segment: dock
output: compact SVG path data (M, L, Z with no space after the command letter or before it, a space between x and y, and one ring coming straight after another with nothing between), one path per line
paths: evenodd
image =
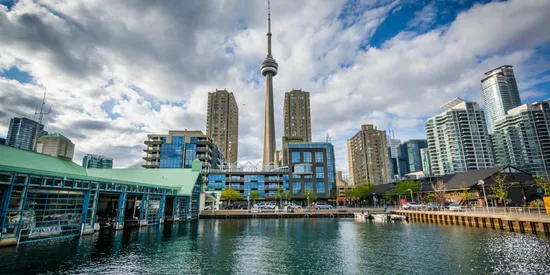
M277 218L353 218L355 213L362 211L359 209L335 209L333 210L296 210L293 212L289 212L269 210L263 210L256 212L252 212L245 210L215 210L217 211L205 210L201 211L200 216L201 219L245 219L268 218L276 219ZM379 214L390 213L382 209L377 209L375 210L364 210L365 213L374 214Z

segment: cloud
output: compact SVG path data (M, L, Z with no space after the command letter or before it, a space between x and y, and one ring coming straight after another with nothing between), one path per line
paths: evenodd
M39 1L21 0L9 9L0 5L0 71L14 67L28 73L34 82L24 84L0 77L0 133L5 133L11 116L32 116L45 91L53 112L45 120L47 130L64 134L76 143L75 162L85 153L99 153L115 158L115 166L122 167L138 162L147 133L163 133L177 129L197 129L205 131L207 93L223 87L234 93L240 108L239 160L256 162L261 158L263 133L264 79L259 72L259 64L265 56L265 2L249 0L237 1L112 1L107 5L102 1ZM416 14L396 36L387 37L379 48L368 44L378 27L404 5L401 1L288 1L272 2L273 54L281 68L274 80L276 128L278 146L282 132L282 105L284 93L294 88L301 88L311 93L312 126L314 141L324 140L328 132L336 148L337 167L347 171L346 140L358 131L361 124L375 124L380 129L392 128L399 139L422 138L425 118L438 113L441 104L456 96L481 101L479 81L485 71L503 64L513 64L523 98L533 98L534 92L549 93L539 90L537 85L548 80L548 57L544 47L550 40L546 27L550 21L550 2L527 0L478 4L449 18L454 21L433 23L437 5L416 6Z

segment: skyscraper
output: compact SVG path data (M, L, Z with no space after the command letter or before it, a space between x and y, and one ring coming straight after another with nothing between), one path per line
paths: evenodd
M232 165L236 165L238 158L238 137L239 115L239 109L235 99L234 95L226 90L216 90L216 92L208 94L207 121L207 136L211 138L223 154L225 163Z
M499 166L511 165L530 173L547 178L550 165L550 99L545 101L522 105L518 107L508 110L508 114L495 122L495 128L492 137L495 152L496 162Z
M272 55L271 46L271 37L270 4L268 0L267 35L267 55L261 64L261 73L266 79L265 109L264 134L263 161L263 165L271 165L274 161L274 155L276 150L275 139L274 113L273 104L273 77L278 73L278 65Z
M164 135L152 134L148 135L148 139L144 142L148 147L143 151L147 154L143 158L146 162L143 168L191 168L194 159L200 159L203 171L210 169L219 169L223 159L212 139L209 138L200 131L194 130L186 131L169 131L169 133Z
M393 179L400 178L399 174L398 155L398 150L401 143L401 139L399 139L392 138L388 140L388 148L390 176ZM390 132L391 134L391 129Z
M369 182L376 184L383 184L390 181L389 168L388 152L386 132L382 130L377 130L375 126L371 125L362 125L360 131L347 141L348 161L350 185L359 184Z
M310 107L309 92L298 90L292 90L292 91L285 93L284 106L284 136L291 137L298 137L307 142L311 142L311 126Z
M490 140L486 125L484 113L476 102L456 98L440 107L444 110L444 112L429 119L426 125L427 140L429 150L432 175L437 176L487 168L494 166L494 159Z
M421 139L408 140L410 141L405 142L407 150L407 155L408 173L418 172L423 171L421 156L421 149L427 148L427 140Z
M113 158L106 157L102 155L92 154L88 154L83 157L83 161L82 166L85 168L107 169L109 169L113 168Z
M70 140L66 137L58 133L55 133L42 136L38 138L36 150L39 153L41 153L67 160L72 160L74 153L75 148L75 144Z
M427 148L424 148L420 149L422 168L426 175L429 176L431 175L431 167L429 153L429 149Z
M490 134L493 131L495 122L506 115L507 111L521 105L521 101L514 73L511 65L503 65L503 66L496 68L485 73L486 77L481 80L481 84L484 102L487 114L488 128Z
M16 118L11 119L6 140L5 145L16 148L33 151L33 148L37 131L37 126L38 128L39 137L40 136L48 133L43 131L44 125L37 122L24 117L20 118L14 117Z

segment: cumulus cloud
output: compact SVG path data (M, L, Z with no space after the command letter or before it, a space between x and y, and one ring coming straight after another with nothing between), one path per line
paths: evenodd
M0 77L0 133L6 133L11 116L31 116L45 91L53 112L46 120L48 130L62 132L77 144L76 163L86 153L100 153L115 157L115 166L123 167L137 162L141 157L144 139L148 133L164 133L171 129L197 129L205 131L207 93L223 87L234 93L240 108L239 160L256 162L262 157L264 80L259 71L259 64L265 55L265 1L112 1L107 5L102 1L39 1L21 0L9 9L0 5L0 70L15 67L29 74L34 81L26 84ZM546 29L550 19L550 2L533 0L501 2L475 5L444 24L433 24L439 9L433 3L419 8L406 28L377 47L368 44L382 22L392 19L393 12L412 3L391 0L371 1L281 1L272 2L273 53L280 66L280 73L274 78L276 131L280 137L282 130L282 104L285 92L295 87L311 92L312 127L314 140L321 141L328 132L336 148L338 169L347 170L345 143L363 124L375 124L381 129L393 128L397 138L424 138L423 125L426 118L438 112L441 104L457 96L481 101L479 81L485 71L503 64L514 64L523 99L535 99L549 92L532 88L548 80L548 60L543 48L550 40L550 34Z

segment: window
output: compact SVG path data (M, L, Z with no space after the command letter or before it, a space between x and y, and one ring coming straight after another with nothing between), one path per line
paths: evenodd
M196 144L186 144L185 147L185 155L184 168L191 168L193 160L196 158Z
M310 162L308 163L312 162L312 153L310 152L304 152L304 162Z
M299 182L294 182L292 185L292 193L295 194L300 194L301 192L301 183Z
M324 182L317 182L316 184L317 194L325 194L326 190L325 192L325 186Z
M315 162L322 163L324 160L323 156L323 152L315 152Z
M309 192L313 192L313 186L312 182L304 182L304 191Z
M297 163L301 162L300 156L300 152L292 152L292 161L293 163Z
M324 167L322 166L317 166L316 169L316 178L324 178Z

